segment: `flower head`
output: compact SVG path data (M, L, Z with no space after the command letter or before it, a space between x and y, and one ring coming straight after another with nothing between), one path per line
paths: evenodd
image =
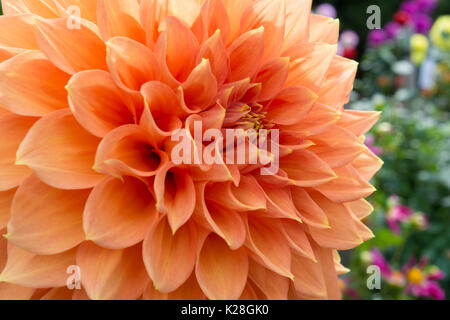
M434 24L430 32L430 36L431 40L435 46L441 49L446 51L450 51L450 15L445 15L439 17Z
M427 259L422 259L417 265L414 259L412 259L402 268L407 280L406 293L407 293L420 298L432 298L437 300L441 300L445 299L445 294L437 281L440 280L446 275L435 265L429 265Z
M381 29L374 29L369 33L368 38L369 45L372 47L378 47L384 44L388 40L388 36L385 30Z
M383 163L363 144L363 136L378 120L379 113L345 110L358 66L354 61L336 56L339 25L334 19L310 14L311 1L286 0L139 0L2 0L4 15L0 19L0 132L5 142L0 148L1 249L8 245L8 253L0 255L0 296L21 297L115 299L236 299L339 298L338 275L346 270L340 263L338 250L351 249L374 236L361 221L374 210L365 199L375 189L368 183ZM237 152L253 146L258 158L265 149L244 138L221 147L217 137L201 138L212 132L237 132L237 138L252 131L260 135L265 128L267 144L276 147L266 163L252 162L252 154L244 152L244 162L237 164L225 157L224 149ZM82 291L73 292L65 289L69 265L80 268ZM178 133L183 142L183 163L175 159L181 143L173 139ZM206 164L195 157L210 153L214 161ZM70 5L78 5L81 18L74 16ZM277 172L261 173L277 162Z
M337 11L335 7L332 4L328 3L324 3L316 7L316 9L315 12L320 15L328 17L333 18L333 19L337 17Z

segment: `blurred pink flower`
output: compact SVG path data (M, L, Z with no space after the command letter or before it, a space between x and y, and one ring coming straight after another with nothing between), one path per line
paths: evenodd
M445 299L445 293L437 281L442 279L446 275L437 266L428 264L428 259L423 259L416 265L415 259L411 259L403 268L403 272L405 275L407 280L406 293L421 298L431 298L439 300Z
M317 7L315 11L317 14L329 17L334 19L335 18L337 17L337 12L336 8L332 5L328 3L325 3L318 6Z
M375 139L374 135L368 134L366 137L365 143L368 148L376 155L380 155L383 151L383 149L374 145Z

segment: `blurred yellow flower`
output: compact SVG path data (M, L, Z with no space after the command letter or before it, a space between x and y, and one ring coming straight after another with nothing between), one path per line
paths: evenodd
M411 56L411 60L414 64L419 65L424 61L426 57L428 52L429 44L427 37L421 34L415 34L411 37L410 42Z
M438 18L434 24L431 30L430 35L432 43L437 47L441 49L446 51L450 51L450 15L445 15Z

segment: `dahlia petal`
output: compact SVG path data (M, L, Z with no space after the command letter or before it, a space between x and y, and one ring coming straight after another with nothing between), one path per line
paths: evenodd
M268 300L283 300L287 299L290 279L282 276L272 271L251 259L249 259L249 277L255 284L258 289L262 291L262 292Z
M243 0L239 1L231 0L223 0L224 5L230 22L230 34L228 38L228 43L224 43L227 45L233 42L237 38L238 38L241 33L241 23L242 17L249 6L253 4L253 0Z
M91 242L85 242L79 247L76 258L76 263L82 271L81 282L89 297L94 300L131 300L136 299L141 296L145 289L149 280L142 260L142 248L140 244L136 246L121 250L110 250L99 247Z
M135 178L130 177L122 181L112 178L107 179L94 188L87 201L83 216L83 222L86 238L105 248L112 249L121 249L133 246L144 239L146 233L156 220L157 216L154 199L147 187L143 182Z
M162 152L153 148L154 143L143 128L136 125L127 125L116 128L106 135L98 146L95 158L95 163L94 167L96 171L111 175L120 179L124 175L128 175L140 177L150 177L155 175L158 170L168 161L167 156Z
M189 278L177 289L169 293L163 293L156 290L152 282L148 285L143 295L143 300L205 300L206 298L198 283L194 271Z
M353 133L357 138L367 132L373 127L380 117L381 113L376 111L369 111L349 110L345 110L342 115L337 124L338 125Z
M207 297L214 300L234 300L240 297L246 285L248 272L248 258L246 250L242 248L235 250L231 250L229 246L218 236L214 234L210 234L204 242L199 254L196 266L195 273L200 286Z
M328 43L333 45L338 43L339 35L339 20L330 18L322 15L310 14L310 27L309 42L319 42Z
M126 37L145 44L146 35L139 21L139 4L137 0L98 0L97 13L97 22L102 38L106 41L113 37Z
M270 217L277 218L285 218L301 222L296 209L293 202L292 196L289 190L285 188L281 188L277 186L273 186L263 185L264 192L267 200L267 213Z
M339 203L354 201L367 197L373 193L376 189L363 179L351 165L347 165L347 166L335 169L334 170L338 177L335 179L325 184L316 187L314 188L333 201Z
M30 50L24 49L9 47L7 47L0 45L0 63L1 63L9 59L22 53L28 52Z
M39 49L39 47L36 41L32 15L28 14L21 14L17 15L1 16L0 19L0 45L3 46L17 48L34 50ZM12 29L15 32L11 32Z
M56 255L37 255L27 251L8 243L7 255L8 255L6 264L0 276L0 282L5 282L17 285L35 288L42 288L61 287L66 285L67 275L66 270L68 266L75 265L75 260L76 248Z
M54 288L52 289L43 296L40 300L53 300L57 301L58 300L72 300L72 297L74 292L66 287L63 287L59 288Z
M0 301L5 300L29 300L32 296L36 289L34 288L16 285L5 282L1 282L0 285Z
M282 221L283 228L282 229L291 247L296 250L297 253L301 255L314 261L317 261L310 243L308 238L304 230L304 227L299 223L295 221L289 220Z
M41 0L37 1L33 0L3 0L2 5L3 11L5 15L14 15L22 13L32 13L45 18L54 18L58 16L58 11L54 1L52 0Z
M338 279L335 267L335 262L333 256L333 250L322 247L313 242L312 245L315 253L320 264L325 282L327 293L327 300L340 300L342 297L341 290L338 284Z
M168 1L154 0L140 0L140 21L146 33L146 44L151 48L153 48L157 40L159 34L158 30L160 22L164 17L168 15L168 7L169 3Z
M248 31L254 29L255 27L262 26L264 30L264 49L263 60L278 55L282 47L285 30L285 15L286 5L285 0L261 0L257 1L254 1L252 5L248 7L246 11L245 11L241 20L241 27L242 31Z
M248 281L239 299L240 300L259 300L258 296L255 290L249 282Z
M109 73L99 70L82 71L74 75L70 80L67 89L69 96L69 104L73 114L79 123L89 132L98 137L103 137L114 128L134 122L133 111L127 106L126 99L117 87Z
M0 191L8 190L16 187L22 183L31 173L31 171L28 167L21 165L16 165L16 153L18 148L23 139L36 120L35 118L24 117L13 114L7 114L0 117L0 135L2 136L3 140L0 146L0 153L2 157L0 161Z
M305 296L309 299L327 299L327 293L326 282L323 276L320 264L297 254L293 253L292 256L292 262L291 266L294 277L293 282L294 282L295 290L301 295Z
M56 6L59 11L59 14L63 17L69 17L74 13L69 10L75 7L79 8L79 11L81 15L81 18L88 20L94 23L98 22L97 21L97 12L98 0L56 0L58 1L53 0Z
M224 43L227 43L230 31L230 24L228 16L226 9L222 0L204 0L200 13L193 25L192 28L193 31L200 43L204 42L207 39L219 29Z
M237 39L233 43L228 49L231 71L228 81L233 82L238 81L254 75L258 69L264 53L264 28L261 28L249 31L243 34Z
M217 30L213 35L202 44L197 58L197 62L201 59L208 59L210 63L212 72L217 80L217 85L222 85L228 77L230 71L229 58L225 47L223 42L222 42L220 30Z
M4 228L7 224L10 218L10 212L13 199L17 189L10 189L12 190L5 191L1 191L0 194L0 230Z
M337 45L331 45L323 43L305 43L294 46L283 55L291 57L291 63L288 78L285 85L295 85L299 83L317 93L322 88L322 83L337 51Z
M106 47L99 35L96 25L86 20L81 19L80 28L67 28L67 19L62 18L60 19L54 19L46 20L42 19L36 20L36 26L37 30L36 35L39 46L44 53L54 65L69 74L74 74L81 71L93 69L99 69L106 70ZM76 43L73 39L77 39Z
M207 187L205 196L209 201L213 201L223 206L236 211L245 211L262 210L266 209L266 205L267 201L263 190L252 175L248 175L246 176L241 176L239 186L234 186L231 182L225 183L217 183Z
M67 107L67 102L66 93L64 87L69 79L69 76L53 66L51 62L41 53L36 51L29 51L18 55L0 64L0 105L14 113L27 116L40 116L58 109ZM42 82L42 76L44 73L49 81Z
M357 219L362 220L369 216L374 210L373 206L366 200L364 199L344 203L344 205Z
M197 255L197 236L193 224L187 224L179 228L175 234L173 234L166 218L164 216L147 234L144 240L143 249L143 256L145 265L148 273L153 281L156 290L165 293L173 291L179 288L189 277L193 271Z
M307 191L302 188L295 186L291 188L292 198L299 215L303 222L311 226L318 228L330 228L327 216L323 210L315 203Z
M259 100L262 101L270 100L276 96L280 91L283 87L286 80L288 76L289 64L289 58L283 57L285 58L275 58L271 59L264 64L258 72L254 81L257 83L261 83L262 89L258 97Z
M177 230L189 220L193 213L195 206L196 193L194 183L191 176L186 172L173 169L173 164L167 164L160 169L155 176L154 187L157 203L157 207L158 211L164 214L167 214L169 224L174 234Z
M323 211L327 213L330 228L326 229L320 229L310 226L308 227L313 240L321 246L329 248L333 248L341 250L347 250L356 247L363 242L356 229L354 220L350 212L346 209L344 205L332 202L322 195L316 192L309 193L313 200L321 207Z
M122 37L114 37L107 42L107 61L109 70L111 73L118 86L122 89L129 92L139 94L142 85L149 81L160 79L161 70L154 53L145 46L138 42L128 38Z
M302 187L310 187L319 185L333 180L337 177L333 170L323 161L313 153L307 150L298 149L294 151L290 155L280 159L280 168L288 174L290 180L294 185Z
M352 162L352 166L357 170L359 174L364 180L368 181L372 179L376 172L378 172L383 165L383 161L370 151L367 147L364 152Z
M40 120L31 128L21 144L17 153L17 164L25 164L32 169L42 181L54 187L62 189L82 189L89 188L97 184L103 177L92 170L91 168L94 162L95 153L98 143L98 139L86 132L76 121L73 117L69 109L64 109L47 115Z
M329 106L341 111L343 107L349 100L350 94L353 89L353 85L358 66L357 62L338 56L334 56L332 62L322 83L319 93L319 98L318 102Z
M204 198L207 193L205 190L205 183L201 184L196 184L196 197L197 195L196 206L194 213L194 217L206 228L214 231L218 235L223 238L225 242L229 245L232 250L235 250L239 248L244 244L246 231L244 222L241 216L235 211L216 204L210 201L206 201Z
M180 81L184 81L192 71L194 69L199 48L199 42L189 28L178 19L174 17L166 17L163 21L160 27L160 31L163 32L155 46L155 51L161 62L166 63L174 78ZM178 54L183 51L183 55Z
M82 216L85 203L91 190L84 190L68 191L53 188L43 183L34 174L24 181L17 191L11 209L11 218L8 224L8 241L16 246L31 252L42 255L48 255L57 254L73 248L79 244L84 240L84 235L82 227ZM39 193L39 197L35 196Z
M217 95L218 86L217 81L212 71L210 63L208 59L202 59L202 61L192 72L182 86L184 91L184 96L186 104L190 109L196 109L198 108L202 110L212 105Z
M256 254L259 259L264 263L266 267L284 277L293 278L291 271L291 251L278 223L273 221L272 219L259 218L255 216L248 216L247 223L247 232L246 245L250 250Z
M310 24L311 10L312 0L301 1L295 0L286 0L286 22L284 38L282 50L283 51L290 48L296 44L308 42L310 30Z
M310 111L307 116L302 119L295 124L290 126L283 126L282 129L287 133L295 136L304 138L312 135L316 135L321 133L325 131L329 128L339 120L340 114L334 109L320 103L315 103Z

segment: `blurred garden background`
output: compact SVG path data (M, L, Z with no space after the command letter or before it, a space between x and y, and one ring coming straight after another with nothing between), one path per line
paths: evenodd
M366 144L384 160L384 167L374 180L377 192L369 199L376 211L365 221L375 233L375 238L354 250L343 253L343 261L352 271L341 277L341 285L346 299L444 299L450 297L450 73L450 0L313 0L313 8L316 13L339 18L341 23L341 34L339 44L339 54L348 58L357 60L360 64L357 80L348 108L382 111L381 119L367 137ZM370 290L367 286L367 268L370 264L379 266L382 277L381 289ZM381 30L368 30L366 23L369 16L366 11L370 5L378 5L381 9Z

